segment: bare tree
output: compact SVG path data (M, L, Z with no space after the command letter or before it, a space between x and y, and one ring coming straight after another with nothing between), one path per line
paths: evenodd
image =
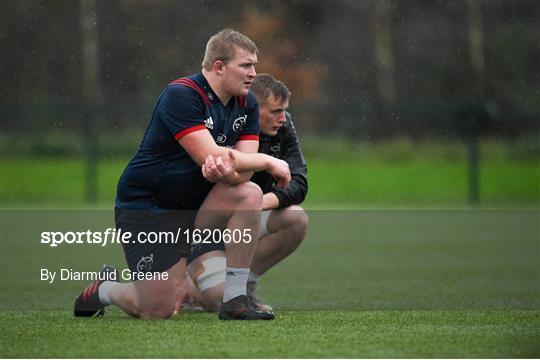
M80 5L80 25L82 32L82 92L83 102L86 111L83 112L83 123L86 159L86 199L91 202L97 199L97 135L97 124L99 117L99 111L102 99L101 95L99 78L98 33L96 4L95 0L81 0Z
M375 3L374 45L375 63L377 70L377 89L378 95L382 102L388 104L394 102L396 96L394 82L394 54L392 44L392 20L393 6L390 0L380 0Z
M482 22L482 10L480 1L476 0L467 1L468 6L469 30L468 35L470 56L472 68L475 76L476 96L482 98L485 94L485 85L484 81L485 77L484 39L484 36Z

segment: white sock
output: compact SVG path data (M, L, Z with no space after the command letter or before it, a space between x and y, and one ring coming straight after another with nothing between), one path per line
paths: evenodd
M260 275L257 275L251 271L250 271L248 279L248 282L255 282L253 283L258 284L260 279Z
M110 281L105 281L99 286L98 291L98 293L99 299L102 304L107 306L112 304L111 303L110 296L110 291L112 287L116 284L118 284L118 282Z
M225 286L223 298L223 302L227 302L232 299L238 296L242 295L246 295L246 287L249 274L250 270L249 268L236 268L226 267L226 273Z

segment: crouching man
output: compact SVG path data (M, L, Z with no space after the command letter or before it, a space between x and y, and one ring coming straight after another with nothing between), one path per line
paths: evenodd
M278 187L273 177L266 171L256 172L250 181L259 185L263 192L263 209L260 220L260 230L258 234L258 244L254 254L247 285L247 296L252 305L260 311L273 311L272 307L263 303L257 295L257 288L261 277L271 268L291 254L301 243L306 235L308 220L306 213L299 205L305 198L308 189L307 178L307 167L291 117L287 110L290 98L290 92L282 82L267 74L259 74L254 80L250 89L259 102L259 123L260 133L259 152L287 162L291 173L291 180L286 188ZM219 311L224 293L226 274L226 254L224 244L212 242L208 244L197 244L192 246L191 254L188 258L188 273L194 284L194 298L206 311Z
M175 80L164 89L158 99L146 132L136 154L127 166L118 183L115 213L116 228L132 233L134 239L139 239L139 235L151 232L177 233L184 229L220 229L259 232L263 195L259 186L250 181L254 172L263 171L271 175L282 188L288 187L291 176L287 162L257 152L259 145L258 105L255 96L248 90L256 75L257 47L247 36L229 29L224 29L210 38L207 44L201 72ZM115 305L127 313L138 318L165 319L177 312L184 298L189 297L189 289L186 273L186 258L190 251L188 241L166 243L130 242L122 244L129 269L134 273L168 273L158 279L143 279L128 283L118 283L117 268L105 266L102 270L99 279L87 286L77 297L74 304L74 316L90 317L103 314L106 306ZM274 313L257 310L247 296L247 283L257 241L226 244L225 252L227 269L220 304L219 320L269 320L274 318ZM270 265L263 263L259 274Z

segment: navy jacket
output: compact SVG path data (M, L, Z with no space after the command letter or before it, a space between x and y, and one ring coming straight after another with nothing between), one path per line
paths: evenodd
M285 190L277 187L274 180L271 175L264 171L255 173L251 180L259 185L264 193L273 192L279 200L279 208L283 208L302 203L306 196L308 190L307 171L307 165L301 149L297 134L290 114L286 112L286 122L278 131L277 135L272 137L267 136L261 133L259 137L259 153L264 153L283 160L289 164L292 179L289 185Z

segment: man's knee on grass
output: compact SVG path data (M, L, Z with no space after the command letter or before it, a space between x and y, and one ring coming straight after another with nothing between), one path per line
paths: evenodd
M135 282L136 294L136 301L137 307L134 316L143 319L167 319L174 314L176 303L183 300L188 294L187 282L180 281L179 276L182 276L182 274L177 274L169 269L171 277L167 280L144 280ZM181 267L183 270L183 275L185 277L185 267Z
M142 319L167 319L174 315L176 305L181 303L187 295L188 290L173 283L172 286L165 291L157 292L149 296L144 300L140 302L138 317Z

